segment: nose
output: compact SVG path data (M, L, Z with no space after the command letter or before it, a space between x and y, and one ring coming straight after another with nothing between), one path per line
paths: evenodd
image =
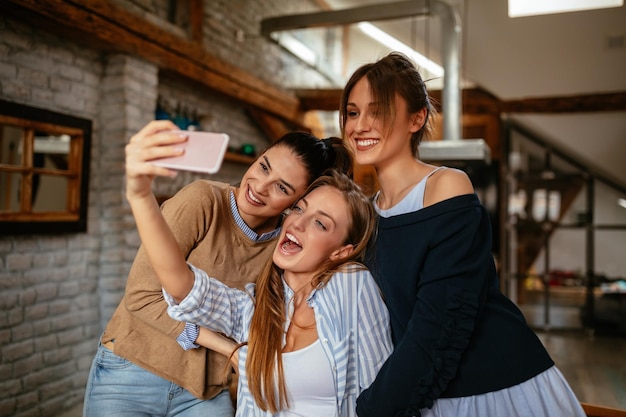
M305 227L306 221L305 216L301 215L297 215L294 219L292 224L294 228L300 231L303 231Z
M368 116L364 112L360 114L359 115L355 122L355 131L360 133L361 132L365 132L369 130L371 126L371 124Z
M268 178L263 178L265 179L259 179L256 184L255 191L260 194L266 195L271 185L272 181L272 180Z

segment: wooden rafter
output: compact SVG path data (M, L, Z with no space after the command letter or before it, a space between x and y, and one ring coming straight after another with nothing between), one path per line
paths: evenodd
M463 113L476 114L523 113L561 113L594 112L626 111L626 92L607 93L586 95L537 98L503 101L482 89L477 88L462 90L462 97ZM325 110L330 111L339 109L341 94L341 89L298 89L293 91L300 100L301 105L304 110ZM432 90L430 94L437 111L441 111L441 90Z
M248 112L251 118L270 141L275 141L282 137L286 133L294 129L293 126L289 126L281 119L261 110L251 108Z
M622 111L626 110L626 92L616 92L614 93L592 94L587 95L552 97L540 97L517 100L511 100L502 102L501 106L502 112L513 113L567 113L590 112L603 112Z
M4 0L0 4L0 11L25 20L31 25L36 24L51 32L62 35L73 34L76 40L104 50L135 55L154 63L161 69L178 74L186 78L246 104L263 110L301 126L304 118L304 113L300 110L298 99L290 92L264 82L247 72L225 62L206 51L200 42L178 36L143 18L135 15L109 1L98 0ZM197 37L199 21L192 23L193 36ZM191 0L191 7L198 7L199 2Z
M286 91L269 84L242 70L219 59L205 50L200 39L202 27L202 0L189 0L191 33L189 39L174 34L149 21L105 0L0 0L0 10L60 35L74 34L74 38L104 50L136 55L156 64L163 70L177 74L261 111L299 127L305 127L304 115L307 110L338 110L342 90L336 89L320 89ZM565 113L626 111L626 92L619 92L557 97L538 97L504 101L479 88L462 90L463 114L531 113ZM441 91L430 91L436 108L441 112Z

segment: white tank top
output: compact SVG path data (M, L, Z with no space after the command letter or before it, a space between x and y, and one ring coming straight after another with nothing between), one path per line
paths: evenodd
M385 218L399 215L416 211L421 209L424 207L423 203L426 184L428 178L440 169L445 169L445 166L440 166L433 170L418 182L406 196L396 205L388 209L380 209L377 204L377 200L380 192L379 190L374 197L374 205L375 209L380 216Z
M299 350L282 354L286 388L290 406L290 410L284 410L276 414L275 417L337 417L335 377L328 360L319 339L310 345Z

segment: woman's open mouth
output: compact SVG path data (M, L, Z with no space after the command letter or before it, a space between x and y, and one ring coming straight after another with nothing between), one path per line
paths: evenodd
M285 237L281 243L281 250L285 253L291 254L301 252L302 248L301 244L295 236L288 232L285 235Z

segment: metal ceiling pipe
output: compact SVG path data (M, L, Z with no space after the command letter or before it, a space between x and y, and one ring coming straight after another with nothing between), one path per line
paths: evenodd
M459 15L449 4L439 0L413 0L384 4L370 5L349 9L327 11L296 15L281 16L266 18L261 21L261 34L270 40L275 41L271 36L274 32L317 27L324 27L356 23L364 21L376 21L415 16L437 16L441 19L442 35L442 62L444 70L444 85L442 95L442 106L446 116L443 121L444 138L450 140L456 140L461 138L460 130L461 104L459 68L460 64L460 41L461 27Z
M441 21L442 42L441 49L444 72L444 84L442 93L443 123L443 141L425 141L420 146L420 158L427 160L475 160L490 161L490 151L483 139L461 139L461 113L462 115L460 76L460 47L461 25L459 15L451 5L441 0L413 0L365 6L355 8L267 18L261 21L261 34L271 40L274 32L317 27L325 27L350 24L366 21L376 21L415 16L438 16Z
M460 70L460 45L461 27L460 18L457 12L448 4L442 1L434 0L430 2L432 13L440 18L442 43L441 49L442 57L442 65L444 69L444 82L442 94L442 106L445 113L443 120L443 136L444 140L461 140L461 116L462 112L461 103Z

